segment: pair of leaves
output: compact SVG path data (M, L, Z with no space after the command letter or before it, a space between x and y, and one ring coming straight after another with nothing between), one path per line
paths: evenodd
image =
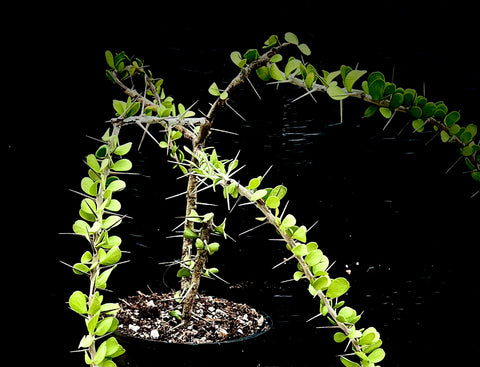
M208 90L209 93L214 96L220 97L221 100L226 100L228 97L228 93L220 90L215 82L213 82L210 86Z
M138 113L141 107L141 103L139 102L132 103L131 97L128 97L127 103L119 100L113 100L113 107L116 112L117 116L121 116L127 118L133 116Z
M287 32L284 36L286 42L296 45L302 54L309 56L311 55L311 51L309 47L304 43L300 44L298 38L295 34L291 32Z
M382 99L384 95L385 89L386 84L384 75L380 72L373 72L368 76L367 80L362 83L362 88L365 93L370 95L373 100L377 101Z

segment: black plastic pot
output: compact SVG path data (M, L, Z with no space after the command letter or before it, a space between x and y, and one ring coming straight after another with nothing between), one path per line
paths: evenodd
M117 340L126 350L125 354L119 357L115 361L118 366L139 367L162 366L210 366L208 367L237 365L246 366L258 366L257 362L261 355L268 338L268 332L272 329L273 325L272 319L266 314L262 312L268 327L261 332L242 338L219 342L199 344L187 343L170 343L162 341L148 340L141 338L128 336L117 331L115 332Z

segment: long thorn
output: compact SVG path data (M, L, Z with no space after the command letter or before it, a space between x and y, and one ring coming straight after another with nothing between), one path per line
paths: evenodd
M259 100L263 100L262 99L260 95L257 91L252 83L248 77L246 77L246 79L252 88L259 99Z
M289 261L295 258L295 257L293 254L292 256L286 259L283 259L283 261L272 267L272 271L273 270L277 268L282 265L284 265Z
M268 224L268 222L264 222L260 224L243 232L239 234L238 233L238 237L239 237L254 230L263 226L267 224Z
M246 122L246 119L238 112L231 106L227 103L225 104L239 117L244 121Z

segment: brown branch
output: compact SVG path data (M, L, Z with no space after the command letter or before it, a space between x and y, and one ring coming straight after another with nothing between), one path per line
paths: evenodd
M229 83L225 90L228 94L228 99L221 99L219 96L214 102L206 116L206 120L201 124L196 143L198 145L203 146L209 134L216 114L219 109L224 107L236 88L246 80L250 74L259 68L266 65L271 59L275 55L286 48L292 45L291 43L284 43L275 47L274 47L240 70L236 77Z

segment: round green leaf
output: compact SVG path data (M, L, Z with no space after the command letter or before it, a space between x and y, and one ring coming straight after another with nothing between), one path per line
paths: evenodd
M114 180L107 186L107 190L114 192L122 190L126 187L126 183L124 181L120 180Z
M254 202L258 200L261 199L266 195L267 195L267 191L265 189L261 189L252 194L250 201Z
M115 68L114 59L112 52L108 50L105 51L105 55L106 61L108 66L113 69Z
M460 113L456 111L452 111L445 117L444 122L447 127L450 127L460 120Z
M70 296L69 301L69 305L71 309L78 313L83 314L87 313L87 296L85 295L80 291L76 291Z
M363 76L366 72L365 70L351 70L346 76L344 80L344 85L347 91L351 93L354 84L359 78Z
M390 104L390 108L395 109L401 106L404 100L403 93L394 93L391 98Z
M130 151L132 144L133 143L130 142L123 144L119 146L114 150L114 154L121 156L125 155Z
M415 131L419 132L423 132L424 130L425 122L421 119L417 119L412 122L412 126L414 127ZM417 108L419 107L415 107L413 108Z
M286 32L288 33L285 33L284 37L287 42L290 43L297 45L299 44L298 38L297 37L294 33L290 32Z
M373 352L368 355L368 360L373 363L377 363L381 361L385 358L386 353L385 352L382 348L380 348L373 351Z
M348 336L341 332L337 332L334 334L334 338L335 342L340 343L344 341L347 337Z
M309 56L311 55L311 51L309 47L305 43L301 43L303 44L298 45L298 48L304 55Z
M268 207L272 209L275 209L279 207L280 205L280 200L278 197L274 196L269 196L264 204Z
M271 77L270 72L268 67L264 66L262 66L256 70L256 73L259 78L264 81L266 81L270 80Z
M383 98L385 86L385 81L380 78L374 80L370 85L370 82L368 86L370 97L374 100L379 100Z
M279 69L277 65L274 63L272 63L271 67L270 65L269 73L272 78L276 80L281 81L285 80L285 79L282 73Z
M292 249L293 254L297 256L303 256L307 255L308 249L307 251L307 246L304 244L300 244L296 246Z
M336 298L342 295L347 292L350 286L349 281L342 277L333 280L329 287L327 291L326 296L330 298Z
M286 229L291 227L295 225L296 223L296 219L293 215L289 214L282 220L281 227L282 229Z
M321 250L317 249L312 251L305 257L305 261L309 266L313 266L321 262L323 256L323 252Z

